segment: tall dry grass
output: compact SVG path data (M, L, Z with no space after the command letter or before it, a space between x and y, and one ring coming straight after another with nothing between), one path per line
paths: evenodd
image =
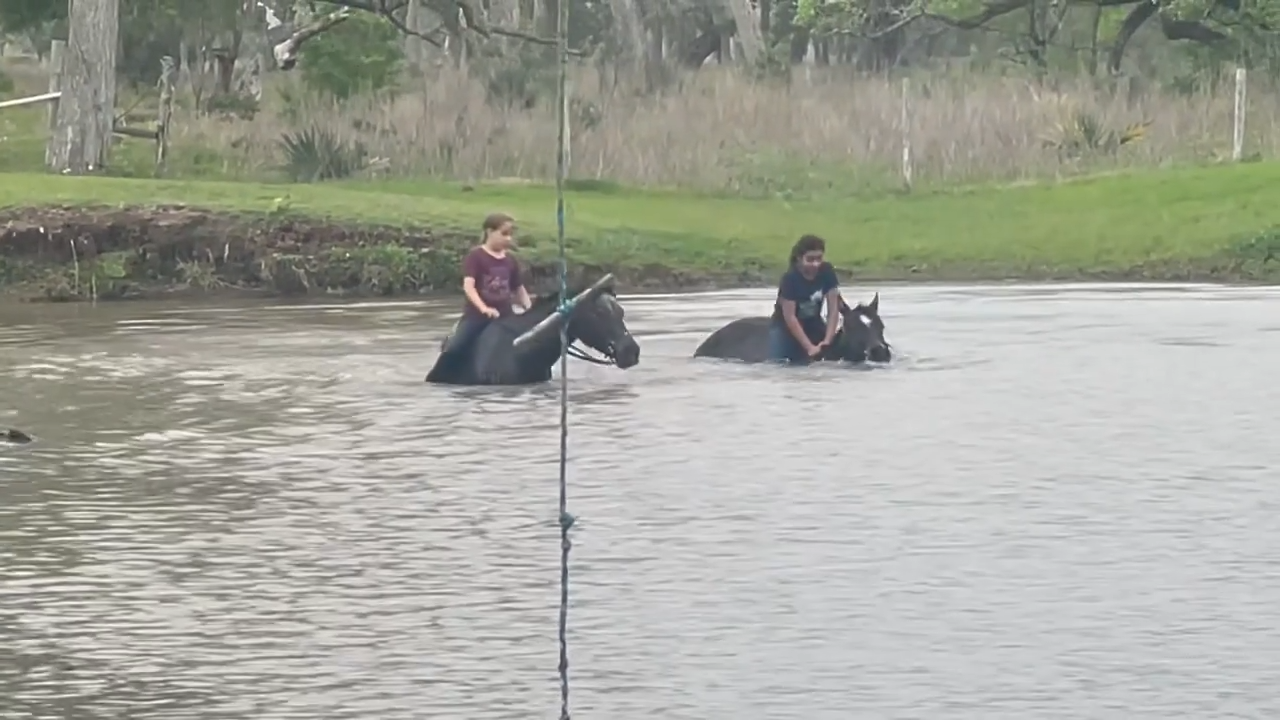
M683 185L742 192L892 185L899 183L903 137L901 80L849 76L837 70L798 72L790 85L754 83L730 69L708 68L656 97L610 91L606 82L588 69L578 72L571 132L573 176L647 185ZM952 73L912 78L908 121L915 180L926 185L1049 177L1087 170L1210 160L1228 157L1232 146L1233 89L1193 94L1118 92L1087 79L1058 82L1052 90L1027 80ZM554 174L556 130L553 102L531 110L499 109L487 100L483 83L457 71L444 71L395 98L335 103L304 96L294 79L287 79L265 93L263 112L252 121L189 120L178 132L178 142L225 149L249 166L278 163L278 141L285 132L311 122L366 145L396 175L481 179L510 176L543 179ZM1256 83L1248 103L1246 151L1274 158L1280 148L1280 97ZM1145 120L1151 123L1143 139L1114 151L1086 146L1084 153L1062 153L1062 144L1076 133L1078 117L1115 132Z
M605 179L630 184L687 186L741 193L874 190L900 185L903 135L910 136L915 182L930 185L1045 178L1114 168L1211 161L1231 156L1234 92L1229 81L1213 91L1188 94L1156 90L1122 92L1090 78L1059 80L1049 86L1022 79L951 71L912 76L907 133L902 126L902 80L851 75L846 69L799 69L789 84L754 82L730 68L708 67L655 96L617 90L598 72L580 67L573 78L572 169L574 177ZM252 177L281 166L281 136L314 123L365 146L391 175L477 180L501 177L548 179L554 174L556 131L553 101L528 110L499 108L488 100L483 81L451 68L402 87L396 96L335 102L304 93L297 76L272 76L260 112L253 120L231 120L181 113L172 132L176 155L195 157L205 170ZM1254 81L1248 97L1246 154L1280 157L1280 95L1263 82ZM1083 153L1062 153L1080 118L1116 133L1133 124L1151 121L1143 139L1115 150L1086 147Z

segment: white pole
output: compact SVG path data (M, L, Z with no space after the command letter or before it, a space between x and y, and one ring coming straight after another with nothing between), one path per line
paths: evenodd
M564 139L563 151L564 175L566 179L571 175L571 133L570 110L570 100L571 88L567 81L566 83L562 100L563 104L562 113L560 117L563 124L563 131Z
M911 146L911 119L909 99L910 95L910 83L909 78L903 78L902 97L901 125L902 135L902 176L905 190L909 191L913 188Z
M1233 146L1232 156L1234 161L1241 161L1243 157L1245 125L1245 117L1247 106L1246 100L1247 72L1244 67L1236 68L1235 79Z

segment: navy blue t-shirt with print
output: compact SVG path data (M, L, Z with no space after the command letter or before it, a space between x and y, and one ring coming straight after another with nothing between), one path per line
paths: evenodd
M796 316L802 326L809 332L817 331L824 332L825 326L822 316L826 295L839 286L838 279L832 265L824 262L813 279L806 278L794 267L782 276L779 286L778 299L775 303L773 318L774 322L783 322L781 300L793 300L796 304Z

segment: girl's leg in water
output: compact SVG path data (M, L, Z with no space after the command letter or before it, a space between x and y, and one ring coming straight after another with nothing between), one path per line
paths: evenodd
M800 353L798 344L785 325L778 323L770 324L769 337L769 357L770 361L782 363L789 363L794 361Z

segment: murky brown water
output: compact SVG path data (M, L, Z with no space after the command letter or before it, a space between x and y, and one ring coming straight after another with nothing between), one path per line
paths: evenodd
M699 340L723 321L768 307L762 292L629 300L628 317L644 344L643 366L627 373L573 364L571 510L578 515L570 622L576 718L831 718L1096 719L1274 717L1280 714L1280 519L1280 383L1280 293L1262 290L883 287L882 305L902 362L878 371L741 367L687 359ZM555 642L559 547L556 523L557 389L447 390L422 384L450 305L377 303L270 307L7 307L0 310L0 422L38 435L38 445L0 448L0 716L45 718L358 719L554 717L558 710Z

